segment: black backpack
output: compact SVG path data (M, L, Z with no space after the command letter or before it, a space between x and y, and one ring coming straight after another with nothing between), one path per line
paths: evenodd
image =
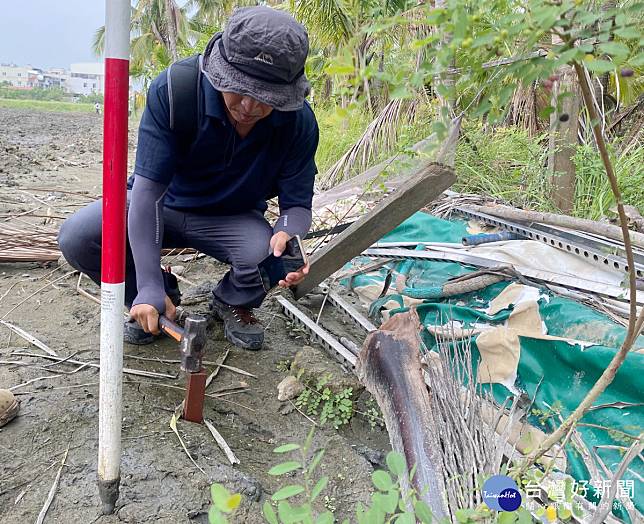
M183 148L188 149L195 137L201 101L200 92L202 54L198 54L175 62L166 70L167 78L169 109L169 128L176 132Z
M201 98L199 92L201 77L201 65L202 55L194 55L173 63L166 71L167 78L169 109L169 128L176 132L179 137L180 147L187 152L195 137L196 133ZM134 173L127 178L127 188L132 189L134 181Z

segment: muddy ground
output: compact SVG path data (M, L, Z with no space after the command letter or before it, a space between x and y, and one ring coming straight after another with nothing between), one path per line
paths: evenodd
M281 443L302 442L313 424L290 404L278 401L276 385L287 375L286 367L303 345L311 344L306 334L289 323L269 297L258 314L267 327L265 349L252 353L229 346L218 321L210 322L206 361L214 363L230 350L225 363L256 375L256 379L222 368L208 390L226 395L206 399L205 416L216 426L241 462L232 468L205 426L179 421L179 432L202 472L191 463L169 426L171 415L183 397L184 380L176 363L162 361L178 359L176 344L165 339L146 347L125 345L125 367L177 376L169 379L124 375L123 446L121 493L114 515L100 516L96 477L98 409L98 369L57 363L41 358L45 353L0 325L0 388L13 388L22 405L18 418L0 430L0 523L34 522L48 495L65 452L69 450L56 492L45 522L74 523L207 522L210 484L216 480L245 495L234 522L261 522L261 503L279 488L279 481L266 473L280 458L271 451ZM0 220L10 220L12 224L45 232L56 230L65 217L100 194L102 117L83 113L55 113L0 109ZM76 291L78 275L67 275L71 267L54 263L0 263L0 317L37 337L60 356L86 362L99 362L99 305ZM369 500L370 474L389 444L383 429L372 429L365 417L357 415L342 429L317 427L313 448L327 450L321 469L331 480L320 501L342 518L349 515L356 502ZM187 260L173 256L164 261L184 267L182 288L187 312L207 313L207 291L227 268L204 258ZM322 321L340 334L351 334L352 328L325 311ZM352 376L321 351L319 357L324 366L350 380ZM99 289L85 277L81 288L97 298ZM136 122L130 124L130 156L133 160ZM235 394L227 390L243 381L248 388ZM313 296L303 304L314 310L320 298ZM362 406L368 394L363 393L356 405ZM353 333L355 342L360 342L360 333Z

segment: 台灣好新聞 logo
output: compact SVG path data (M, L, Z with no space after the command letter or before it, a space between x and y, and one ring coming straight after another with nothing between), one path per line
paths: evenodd
M509 512L517 510L521 506L522 498L515 481L509 477L504 475L495 475L486 480L483 486L483 499L487 506L492 510Z

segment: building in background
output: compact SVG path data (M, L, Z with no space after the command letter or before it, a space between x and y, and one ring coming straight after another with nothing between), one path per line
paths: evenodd
M104 94L104 67L103 63L76 63L70 65L70 70L69 77L66 83L66 88L68 92L79 95Z
M30 90L34 88L59 88L66 90L67 83L69 75L65 69L61 68L56 68L49 70L45 70L28 65L24 66L18 66L15 64L0 64L0 84L7 82L11 87L22 90Z
M67 91L67 85L69 78L69 74L66 69L60 68L53 68L42 72L42 76L41 87L46 88L60 88Z
M13 87L19 89L33 89L33 79L34 75L30 73L34 69L30 66L18 66L15 64L0 64L0 83L7 82Z

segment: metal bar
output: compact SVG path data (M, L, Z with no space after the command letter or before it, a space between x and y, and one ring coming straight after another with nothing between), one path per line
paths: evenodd
M281 295L277 295L276 299L287 316L295 321L307 331L313 339L319 342L325 349L330 350L332 355L341 362L350 364L351 369L355 367L356 357L343 345L334 338L330 333L320 326L316 324L293 303Z
M470 210L463 207L455 207L457 212L464 216L520 234L530 239L540 241L562 250L581 256L600 267L608 267L625 272L629 270L625 257L609 252L623 250L620 246L598 239L591 238L587 236L581 237L575 233L562 230L532 222L528 225L512 222L501 218ZM636 275L640 278L644 277L644 256L634 253Z
M505 262L452 251L434 251L430 250L424 251L401 249L367 249L361 254L364 256L397 259L410 259L448 261L457 262L479 267L494 268L501 266L512 267L520 274L528 278L549 283L555 283L567 287L591 292L628 301L628 290L621 287L598 283L575 277L537 270L532 268L514 265ZM644 293L638 292L637 297L637 304L644 304Z
M337 293L331 290L329 290L327 294L328 299L333 305L341 310L341 312L346 314L346 316L356 324L368 332L374 331L378 328L366 317L351 304L348 302ZM319 286L326 292L327 292L326 286Z
M203 422L203 408L205 396L206 379L207 375L204 370L194 373L187 373L185 398L184 405L183 418L188 421L199 423Z

